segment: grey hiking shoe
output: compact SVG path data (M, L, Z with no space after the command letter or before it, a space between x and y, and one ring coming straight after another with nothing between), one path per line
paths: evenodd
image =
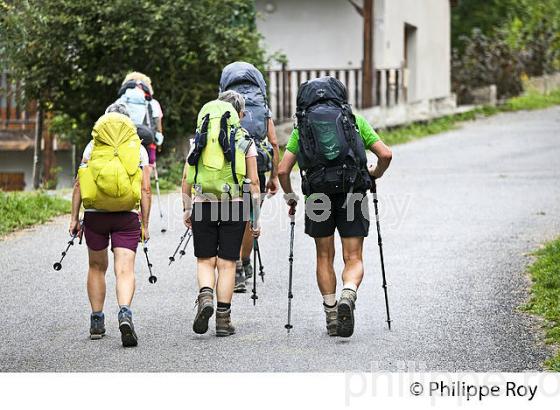
M235 283L234 292L237 293L245 293L246 291L246 285L245 283L246 279L244 271L242 267L237 267L236 270Z
M356 299L357 297L356 292L350 289L343 289L340 299L338 303L338 315L337 332L338 336L344 337L348 337L352 336L354 329L354 312Z
M235 333L235 329L231 322L231 309L224 312L218 311L216 313L216 337L224 337L232 335Z
M198 334L205 334L208 330L208 322L210 318L214 313L213 296L213 292L205 291L199 293L196 303L198 306L198 308L193 325L193 331Z
M338 316L337 306L332 307L328 307L323 304L324 309L326 317L326 322L327 332L329 336L337 336Z
M101 311L101 313L92 313L90 317L90 340L99 340L105 335L106 331L104 321L104 315Z
M252 279L253 275L253 267L250 261L249 262L245 262L243 265L243 269L246 281L248 281Z
M134 327L132 320L132 311L124 307L120 309L118 316L119 325L119 329L121 333L121 338L123 347L134 347L138 345L138 338L135 332Z

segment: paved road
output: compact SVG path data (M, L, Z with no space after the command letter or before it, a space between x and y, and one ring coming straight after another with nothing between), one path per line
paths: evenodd
M192 251L168 270L166 262L180 234L178 194L163 198L166 206L175 211L168 233L160 234L157 216L153 222L152 258L160 281L150 286L143 258L137 261L138 290L133 308L141 346L126 350L120 347L114 292L110 291L106 307L108 336L101 341L88 340L88 306L85 290L86 247L72 248L61 272L51 270L65 240L66 218L13 236L0 243L2 267L0 345L0 371L367 371L371 369L461 371L512 371L539 370L548 350L540 341L539 322L516 309L526 299L528 280L523 272L530 260L526 253L560 232L560 107L538 112L506 114L464 125L462 129L394 148L394 166L380 185L386 256L394 330L386 331L376 239L374 235L367 240L365 260L367 275L359 294L356 333L347 340L326 337L320 296L315 285L312 241L303 234L301 212L297 220L296 235L293 333L285 335L288 240L288 221L279 197L265 204L266 221L261 246L267 275L265 285L259 283L259 302L254 308L248 294L235 296L233 312L238 334L230 338L216 339L212 330L205 336L194 335L191 330L196 292ZM114 275L108 274L109 290L114 287Z

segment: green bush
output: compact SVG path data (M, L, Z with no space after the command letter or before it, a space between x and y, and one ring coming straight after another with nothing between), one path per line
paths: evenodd
M6 193L0 191L0 214L3 216L0 219L0 237L15 230L30 226L36 224L45 222L56 216L70 212L71 208L71 202L65 199L41 192L28 193L20 192L14 192Z
M535 252L536 260L534 264L529 269L533 283L531 290L531 300L524 306L524 310L538 315L543 317L547 320L546 329L547 342L553 344L560 344L560 238L545 245L545 247ZM560 353L545 363L551 370L560 371Z

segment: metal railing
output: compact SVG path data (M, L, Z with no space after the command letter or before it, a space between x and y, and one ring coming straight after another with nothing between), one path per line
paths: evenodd
M303 69L289 69L284 64L281 69L269 70L267 74L269 93L269 104L275 121L286 121L292 118L296 110L296 98L299 85L307 80L323 76L330 75L340 80L347 88L349 103L359 109L365 108L362 103L362 68ZM374 101L374 106L392 106L405 102L406 98L406 90L403 79L403 69L386 69L376 70L375 74L373 95Z
M21 103L22 90L21 83L10 79L8 73L4 71L0 75L0 130L29 131L35 129L35 103L25 105Z

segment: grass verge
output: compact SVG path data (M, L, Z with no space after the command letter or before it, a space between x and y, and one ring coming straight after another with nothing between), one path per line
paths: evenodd
M535 91L528 92L523 95L509 99L504 104L497 107L484 106L465 113L447 116L436 119L430 121L415 123L408 125L385 130L380 130L380 135L384 142L390 146L404 143L427 136L449 131L455 129L460 122L469 121L482 117L487 117L502 112L543 109L560 104L560 89L546 94L539 93Z
M537 250L534 254L537 258L535 262L530 266L529 270L533 284L530 291L531 297L529 301L522 309L527 312L538 315L544 318L547 322L545 326L546 332L546 343L560 346L560 238L548 243L541 249ZM545 366L554 371L560 372L560 350L556 355L545 362Z
M71 208L71 202L67 200L41 192L0 192L0 223L0 237L1 237L15 230L27 227L36 224L45 222L56 216L70 212Z

